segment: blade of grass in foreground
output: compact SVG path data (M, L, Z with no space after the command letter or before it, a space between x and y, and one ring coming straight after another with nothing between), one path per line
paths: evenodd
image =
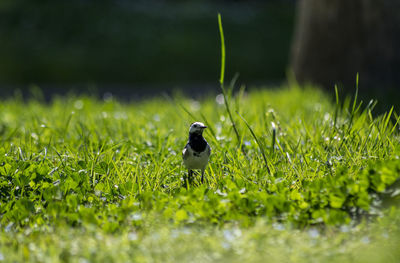
M225 59L226 55L225 44L223 29L221 16L219 12L218 14L218 19L219 29L221 41L221 62L220 81L220 85L224 99L224 101L225 107L233 127L237 140L238 146L242 151L245 156L246 154L244 150L242 146L241 148L241 137L238 131L234 120L233 119L230 108L227 94L224 85L225 64Z
M221 62L220 81L221 88L224 89L224 83L225 65L225 53L226 55L224 36L223 30L222 21L220 13L218 13L218 19L219 29L221 41Z

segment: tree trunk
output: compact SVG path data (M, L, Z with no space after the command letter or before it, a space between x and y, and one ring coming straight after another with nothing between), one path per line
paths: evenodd
M400 85L400 0L300 0L298 3L297 22L292 49L291 68L295 76L300 83L309 82L331 88L335 84L342 84L346 87L350 88L354 87L356 73L360 73L360 89L367 89L388 91Z

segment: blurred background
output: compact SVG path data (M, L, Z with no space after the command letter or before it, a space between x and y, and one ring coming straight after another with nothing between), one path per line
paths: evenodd
M353 93L356 73L360 72L360 90L395 101L400 78L400 40L400 1L396 0L246 0L191 0L67 0L0 0L0 91L3 96L12 95L16 89L28 94L33 86L40 87L46 97L71 91L121 94L122 97L134 97L179 89L191 94L201 94L218 90L220 59L220 42L217 21L217 12L222 15L227 47L227 80L240 73L239 84L277 86L289 77L303 83L316 84L332 92L335 83L342 89Z

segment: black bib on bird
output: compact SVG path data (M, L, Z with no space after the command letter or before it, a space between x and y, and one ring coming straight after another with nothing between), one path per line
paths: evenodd
M202 135L197 134L193 133L194 134L189 134L189 140L188 142L190 146L194 151L198 152L202 152L206 149L207 145L207 143L205 139L204 139Z

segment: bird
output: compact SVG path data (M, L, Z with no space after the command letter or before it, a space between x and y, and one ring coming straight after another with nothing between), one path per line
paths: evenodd
M201 183L205 182L204 181L204 172L209 160L211 153L211 148L203 136L203 130L208 127L200 122L195 122L190 125L188 141L182 152L183 162L188 171L188 178L191 183L193 175L193 170L201 170Z

